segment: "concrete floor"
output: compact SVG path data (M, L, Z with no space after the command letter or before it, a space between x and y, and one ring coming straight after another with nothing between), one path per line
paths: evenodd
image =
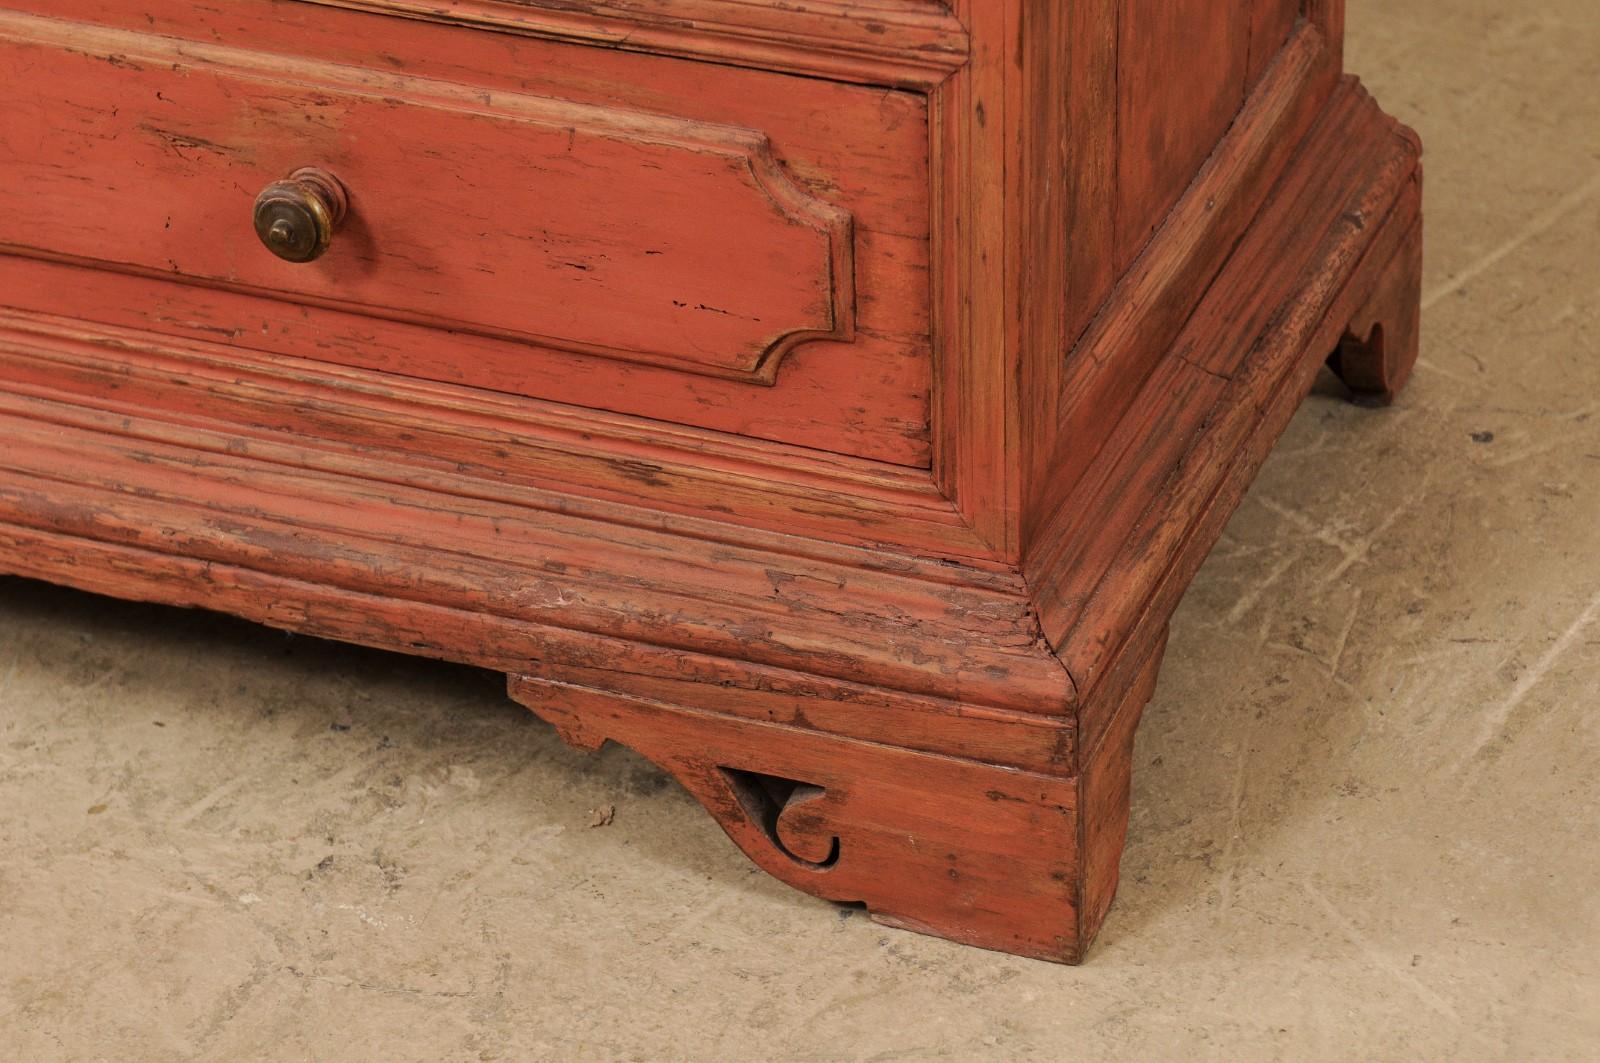
M1377 414L1347 406L1326 388L1301 413L1178 615L1165 675L1140 737L1125 885L1097 952L1082 970L1022 961L889 930L797 894L755 873L698 807L650 765L619 749L583 757L503 699L499 677L289 637L203 615L121 604L11 580L0 589L0 1060L967 1059L1600 1059L1600 197L1600 6L1593 0L1351 0L1351 66L1429 142L1427 345L1415 385L1398 408Z

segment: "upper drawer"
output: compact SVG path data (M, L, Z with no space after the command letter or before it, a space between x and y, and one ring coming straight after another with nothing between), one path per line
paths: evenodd
M11 251L185 285L213 323L246 296L283 307L252 310L234 338L246 345L916 464L925 459L928 362L926 130L901 124L926 120L917 96L884 108L871 90L833 84L816 100L806 79L671 60L628 55L630 64L661 64L678 86L624 100L596 98L591 86L618 57L581 46L515 41L510 48L559 48L567 94L497 83L489 55L482 58L481 79L461 75L487 40L502 60L509 42L471 31L321 9L244 3L223 19L192 6L182 28L205 41L0 11L0 77L26 97L0 129L0 244ZM257 192L303 165L327 169L349 190L350 213L323 259L296 266L262 248L250 220ZM295 27L263 7L312 18L324 35L339 21L397 35L378 70L312 41L293 52L255 46ZM800 136L793 159L778 154L830 99L854 106L848 141L810 165ZM452 77L401 50L426 44L422 33L449 34ZM319 326L308 350L305 323Z

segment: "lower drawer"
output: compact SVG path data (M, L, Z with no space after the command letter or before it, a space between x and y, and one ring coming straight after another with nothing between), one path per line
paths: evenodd
M113 2L100 25L0 10L0 77L24 96L7 120L0 163L0 240L14 301L71 301L73 288L104 288L114 299L34 308L228 335L238 345L640 415L914 465L926 463L928 370L926 118L920 98L763 73L646 56L621 56L643 76L676 78L684 87L632 103L508 87L495 81L496 63L482 55L484 82L435 76L421 57L435 39L471 56L489 35L350 12L245 3L226 19L189 4L170 26L195 40L120 26L137 5ZM313 262L285 263L262 247L251 217L260 190L305 165L335 176L350 207L325 255ZM798 133L821 106L848 106L847 139L812 161ZM556 49L574 89L619 57L596 49L523 40L513 47ZM330 38L354 31L388 35L381 70L329 54Z

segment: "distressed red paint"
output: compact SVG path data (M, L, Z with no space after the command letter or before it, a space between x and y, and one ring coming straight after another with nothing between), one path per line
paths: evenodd
M1079 961L1111 904L1127 820L1132 736L1156 682L1172 610L1326 359L1364 401L1391 402L1416 360L1421 242L1419 145L1343 73L1339 0L1149 3L1144 0L625 0L296 0L0 0L0 69L24 99L4 115L0 222L0 569L119 596L228 611L283 628L506 671L513 695L582 747L622 741L671 770L759 866L803 891L866 905L882 922L1033 957ZM349 187L352 219L317 263L292 267L253 243L252 197L299 166L325 167Z

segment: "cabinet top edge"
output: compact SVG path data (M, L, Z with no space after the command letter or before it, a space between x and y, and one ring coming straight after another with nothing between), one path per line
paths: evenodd
M937 85L968 61L969 41L965 27L942 0L805 0L799 4L774 0L300 0L309 3L572 41L587 45L684 56L702 60L896 87L926 89Z

